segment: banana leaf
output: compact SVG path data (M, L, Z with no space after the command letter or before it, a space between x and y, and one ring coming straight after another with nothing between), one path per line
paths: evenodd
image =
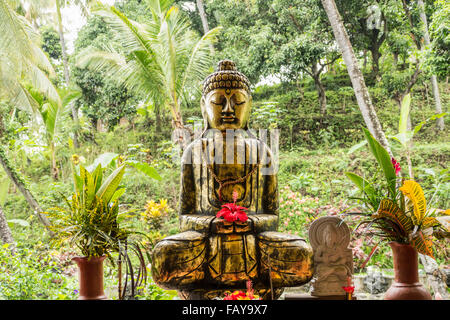
M372 154L373 154L381 168L385 176L387 183L389 192L392 199L395 199L396 195L396 177L395 170L391 161L391 157L384 147L374 138L366 128L363 128L364 133L368 142L369 148Z

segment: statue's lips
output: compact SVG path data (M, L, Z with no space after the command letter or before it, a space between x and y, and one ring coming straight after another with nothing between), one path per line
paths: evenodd
M235 116L231 115L225 115L221 117L222 121L227 122L233 122L236 118Z

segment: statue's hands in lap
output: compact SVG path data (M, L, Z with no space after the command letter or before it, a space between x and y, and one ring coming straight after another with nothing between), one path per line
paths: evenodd
M224 219L220 218L214 218L211 223L211 232L214 233L220 234L241 233L245 233L249 232L253 230L253 221L250 219L244 222L240 221L229 222Z

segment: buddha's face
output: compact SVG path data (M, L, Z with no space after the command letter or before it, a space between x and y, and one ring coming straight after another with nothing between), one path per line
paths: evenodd
M208 122L210 128L216 129L222 131L229 129L242 129L246 127L250 115L252 98L244 89L225 89L219 88L211 91L205 96L202 97L201 104L202 112L204 117Z

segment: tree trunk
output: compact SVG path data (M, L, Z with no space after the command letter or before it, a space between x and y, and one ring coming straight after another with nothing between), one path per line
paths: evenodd
M51 175L53 179L53 180L57 181L59 176L59 170L57 166L55 151L55 147L54 142L52 142L50 143L51 159Z
M318 93L318 97L319 101L321 115L325 117L326 111L326 105L327 103L325 89L320 79L320 72L319 72L316 64L314 64L312 68L313 79L315 84L316 89Z
M155 107L154 111L155 113L155 130L157 134L160 134L161 132L161 110L160 106L156 104Z
M0 237L1 241L5 244L10 244L11 251L14 252L15 250L16 245L12 236L12 234L1 206L0 207Z
M395 52L393 53L394 63L397 68L398 62L398 60L399 54Z
M374 78L378 81L380 80L379 71L379 60L381 56L380 52L379 51L379 47L375 45L374 45L371 50L372 62L372 70Z
M425 8L423 0L418 0L419 11L421 20L424 26L424 40L425 46L429 46L431 42L430 40L427 23L427 20L425 12ZM435 106L436 114L442 113L442 107L440 97L438 84L436 75L432 75L431 78L432 89L435 102ZM440 131L444 130L444 118L442 117L436 120L436 126Z
M339 46L350 77L357 101L364 120L369 130L372 134L389 153L392 157L392 153L385 135L383 131L375 110L372 104L370 96L362 73L360 69L347 33L343 24L342 19L338 11L334 0L321 0L323 6L326 12L334 33L335 38Z
M63 65L65 82L68 87L70 83L67 53L63 30L61 10L60 4L60 0L55 0L58 25L58 29L61 47L62 55L62 59ZM75 127L73 139L73 143L75 148L79 148L78 137L78 126L79 122L78 117L78 111L75 105L72 104L71 109L73 122L74 120Z
M367 63L367 49L364 49L363 54L363 71L366 71Z
M50 223L46 216L42 214L42 210L34 197L28 189L25 184L25 182L22 177L20 177L16 169L12 167L9 161L6 156L4 149L0 145L0 164L3 166L4 170L10 179L23 195L31 208L33 212L44 225L48 229ZM52 231L48 230L49 233L52 237L54 234Z
M196 3L199 13L201 19L204 32L204 34L207 34L209 32L209 28L206 14L205 12L203 0L196 0ZM213 44L210 44L210 48L211 54L214 54L215 52Z

